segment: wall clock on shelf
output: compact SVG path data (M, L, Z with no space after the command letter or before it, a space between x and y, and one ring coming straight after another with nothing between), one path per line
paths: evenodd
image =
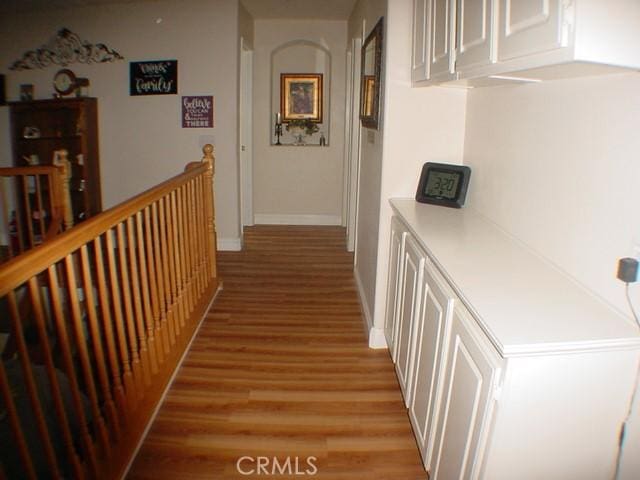
M75 91L77 84L77 78L75 74L69 69L61 69L55 74L53 82L54 88L59 96L64 96L69 95Z

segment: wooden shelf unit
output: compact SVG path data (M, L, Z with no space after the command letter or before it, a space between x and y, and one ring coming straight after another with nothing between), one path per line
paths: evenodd
M77 98L10 102L10 117L13 154L13 165L18 166L27 166L31 163L27 159L37 158L37 162L42 165L52 165L54 151L64 149L68 151L68 158L71 164L71 176L70 185L74 224L98 213L102 210L98 139L97 98ZM29 126L37 129L37 134L29 133Z

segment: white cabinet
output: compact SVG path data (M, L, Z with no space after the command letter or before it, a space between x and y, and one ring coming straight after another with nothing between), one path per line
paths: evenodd
M417 203L412 199L393 199L392 250L389 272L390 295L387 313L396 318L384 326L393 341L395 369L404 395L414 433L431 480L468 479L505 480L549 480L613 478L619 444L619 433L633 393L640 356L640 339L636 327L562 273L470 209L450 209ZM640 455L639 449L632 444L622 446L628 459Z
M516 81L533 81L616 72L640 68L640 51L637 47L638 32L640 28L640 2L632 0L414 0L414 24L412 78L415 85L427 85L448 82L453 85L468 86L481 86Z
M494 392L498 387L502 361L493 347L479 330L475 322L462 306L456 305L454 310L445 371L443 378L444 389L437 428L435 434L432 479L477 478L482 461L481 454L486 444L494 402Z
M463 71L468 68L491 64L495 60L494 43L494 0L457 0L456 31L456 42L455 61L456 71Z
M387 308L386 312L384 332L388 347L393 360L395 361L396 357L397 321L399 309L398 295L402 276L402 261L404 246L404 240L406 233L402 224L395 216L391 222L390 250L389 265L389 278L387 294Z
M420 310L414 326L415 341L414 360L414 369L412 377L411 397L409 404L409 415L426 470L431 470L435 431L435 423L437 419L442 388L442 377L446 361L445 352L451 326L451 317L455 296L442 278L428 260L424 266Z
M412 54L412 82L418 82L428 80L430 76L428 55L429 49L428 23L430 15L431 0L414 0L413 5L413 31Z
M410 400L411 390L411 377L413 365L413 346L415 338L413 333L416 315L419 310L420 296L423 289L423 270L426 257L413 238L407 235L405 239L402 260L402 272L398 297L399 313L396 321L397 325L396 354L395 358L397 375L407 406Z
M443 81L455 78L454 53L454 34L455 30L454 21L456 8L456 4L455 0L431 0L430 17L428 21L429 31L427 32L428 36L429 48L427 57L430 64L430 78L435 81Z
M562 8L564 3L560 0L500 0L500 11L498 45L498 59L502 61L558 48L563 46L563 38L566 47L570 27L573 23L573 9Z

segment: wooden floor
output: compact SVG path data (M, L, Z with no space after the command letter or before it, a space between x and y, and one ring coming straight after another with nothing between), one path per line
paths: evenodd
M208 315L134 463L128 479L315 478L319 479L398 480L426 479L387 350L369 350L352 272L352 255L345 252L344 229L336 227L282 227L260 226L245 230L245 251L219 253L219 272L225 287Z

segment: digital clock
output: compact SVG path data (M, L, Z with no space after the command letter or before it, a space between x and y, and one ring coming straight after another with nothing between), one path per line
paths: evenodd
M427 162L423 166L416 195L416 201L423 203L433 204L456 208L461 208L464 204L468 185L471 172L470 168L466 166Z

